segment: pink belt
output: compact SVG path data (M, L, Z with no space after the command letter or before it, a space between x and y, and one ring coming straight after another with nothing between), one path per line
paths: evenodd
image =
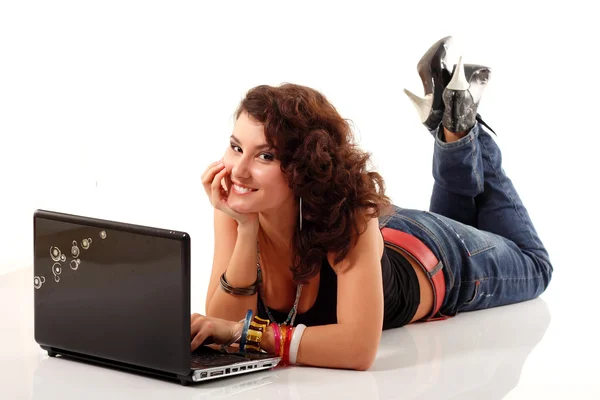
M423 269L433 287L433 308L431 314L424 320L429 321L449 318L446 316L442 316L434 317L441 307L443 301L445 296L445 278L442 271L443 265L426 245L416 237L407 233L389 228L385 227L381 229L384 240L387 244L398 247L411 255Z

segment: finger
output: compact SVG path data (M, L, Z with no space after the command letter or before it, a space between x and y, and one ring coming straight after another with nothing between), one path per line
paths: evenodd
M222 170L216 173L214 179L213 177L212 186L213 188L221 186L221 181L227 172L227 168L223 168Z
M215 206L221 202L227 199L229 195L229 191L224 188L222 184L222 180L227 173L226 169L223 170L216 175L211 188L212 194L211 198L213 206Z
M201 346L205 345L214 344L216 343L212 337L213 336L209 336L205 338L202 338L198 337L198 340L194 339L190 344L190 349L192 352L194 351Z
M202 318L206 318L204 316L198 313L194 313L190 315L190 320L192 323L197 320Z
M230 172L228 172L225 177L224 182L225 180L225 188L227 191L228 193L231 189L232 183L231 181Z
M200 329L202 325L202 321L205 317L199 314L195 313L196 314L192 314L191 319L190 330L191 328L191 337L195 336L195 334L197 334Z
M205 174L212 168L220 163L222 163L222 160L217 160L219 161L215 161L209 164L207 168L206 168L202 174L202 177Z
M190 345L191 347L191 351L195 350L198 347L203 343L204 343L209 336L212 336L214 328L213 324L209 321L205 320L198 332L192 340Z
M206 172L201 178L201 180L206 186L206 184L210 184L214 178L214 175L219 171L224 168L224 164L220 163L212 167L208 170Z
M219 162L215 164L211 164L204 172L201 177L202 182L206 184L211 182L213 178L215 173L225 166L222 162Z
M215 180L220 180L220 178L217 178L217 174L222 171L227 169L223 166L221 166L222 170L220 171L212 171L214 172L208 174L205 178L202 183L205 191L210 200L212 201L214 189L213 185L215 184Z
M221 181L223 178L227 173L227 169L226 168L222 168L224 169L220 171L214 176L211 186L213 190L213 194L214 192L214 190L220 187L222 187L221 182Z
M197 349L206 339L207 335L201 332L199 332L191 341L190 346L190 350L193 351Z

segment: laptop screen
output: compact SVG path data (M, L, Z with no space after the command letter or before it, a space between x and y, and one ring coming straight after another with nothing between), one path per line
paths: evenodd
M188 374L190 370L189 253L190 242L187 234L112 222L40 211L36 211L34 218L34 303L35 339L39 344L78 353L174 373Z

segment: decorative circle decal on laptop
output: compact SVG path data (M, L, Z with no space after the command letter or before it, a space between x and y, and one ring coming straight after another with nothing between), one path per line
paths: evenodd
M62 253L59 247L55 246L50 246L50 256L54 263L52 266L52 272L54 276L54 279L57 283L60 282L60 276L62 272L62 266L61 262L66 262L66 255ZM70 268L77 271L82 262L79 257L81 253L77 240L72 241L71 253L72 259L69 264ZM34 285L35 289L40 289L45 282L45 276L34 276ZM92 238L85 238L81 240L81 248L88 250L92 242ZM106 231L99 231L99 237L102 239L106 239L107 235Z
M76 270L77 270L81 262L81 260L79 259L73 259L72 261L71 259L70 265L71 269Z
M52 273L53 271L55 281L59 283L60 279L59 275L61 274L62 270L61 264L59 263L54 263L54 264L52 267Z
M66 261L66 257L57 246L51 246L50 249L50 254L53 261L58 262L62 261L62 262Z
M73 240L72 244L73 244L72 248L71 249L71 253L74 258L76 258L79 256L80 252L80 251L77 245L77 241Z
M40 277L36 276L34 278L34 285L35 289L39 289L45 282L45 277L43 276Z

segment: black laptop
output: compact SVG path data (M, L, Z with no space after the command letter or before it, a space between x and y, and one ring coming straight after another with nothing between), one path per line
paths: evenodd
M36 209L34 213L34 310L35 340L51 357L60 356L178 380L184 385L197 382L273 368L280 362L280 357L265 353L240 354L234 346L223 350L217 346L203 345L190 353L190 237L187 233Z

